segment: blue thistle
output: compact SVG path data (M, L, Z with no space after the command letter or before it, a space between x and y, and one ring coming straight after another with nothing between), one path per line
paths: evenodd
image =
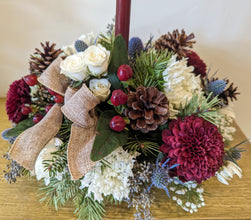
M161 155L160 153L156 161L156 168L153 172L151 179L152 183L148 189L149 191L151 187L154 186L160 189L164 189L169 197L170 197L170 195L167 187L169 183L173 181L177 181L182 184L179 180L175 179L172 179L169 175L169 170L174 168L178 166L179 164L172 165L170 168L168 164L167 163L169 162L170 158L168 159L160 166L159 165L160 155Z
M227 84L227 82L223 80L215 80L217 81L213 81L208 84L208 88L209 92L213 92L213 95L216 96L222 93L224 90Z
M138 54L140 54L140 53L144 48L143 49L143 44L140 38L136 37L134 37L130 39L128 47L128 53L130 57L134 57Z
M80 40L76 40L75 43L75 45L74 45L77 52L81 52L85 51L88 47L87 45L84 41Z

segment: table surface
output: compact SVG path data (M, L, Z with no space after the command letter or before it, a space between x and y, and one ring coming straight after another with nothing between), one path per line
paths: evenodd
M239 164L243 171L243 176L240 180L236 175L228 186L220 183L215 177L205 182L204 187L205 191L210 194L205 196L206 206L198 210L198 212L193 214L187 213L173 203L162 191L158 192L152 209L155 219L251 219L251 145L249 142L242 146L247 150L239 161ZM74 209L70 202L58 211L39 202L38 192L39 184L36 179L26 177L18 178L16 184L8 184L1 173L0 178L0 219L3 220L7 219L14 220L24 219L27 220L39 219L44 220L51 220L66 219L70 220L77 219L73 213ZM126 204L119 206L106 206L106 219L133 219L134 209L127 209ZM0 132L8 128L12 125L8 120L5 110L5 99L0 99ZM239 127L235 125L237 129L232 146L246 139ZM9 144L0 138L0 154L2 155L8 150ZM7 161L1 157L0 168L0 172L5 169Z

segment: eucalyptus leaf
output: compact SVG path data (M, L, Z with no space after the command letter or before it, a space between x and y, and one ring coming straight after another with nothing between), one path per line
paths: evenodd
M110 110L102 113L99 118L97 125L97 134L95 138L91 154L91 160L93 161L97 161L103 158L109 154L120 146L123 146L126 142L127 144L128 135L127 131L116 132L111 129L110 129L109 125L111 118L117 114L114 110Z
M33 126L36 123L34 123L32 118L27 118L29 119L26 119L20 122L14 127L10 129L5 133L5 137L15 137L19 135L24 131L29 128Z
M114 41L113 50L112 48L111 54L111 58L109 66L108 71L109 74L116 73L120 65L125 64L129 64L128 58L127 47L124 39L121 34L117 35Z

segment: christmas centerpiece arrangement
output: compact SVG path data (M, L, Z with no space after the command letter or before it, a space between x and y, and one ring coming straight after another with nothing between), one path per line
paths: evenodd
M30 74L12 83L7 95L6 110L13 127L3 132L2 136L12 144L8 153L4 156L10 161L5 176L10 183L16 181L16 177L28 174L34 176L43 183L41 190L41 200L54 205L56 209L68 200L74 201L79 219L102 219L105 212L105 204L111 203L115 205L125 202L131 207L135 207L135 219L152 219L151 206L154 202L154 191L162 190L166 197L186 211L193 213L205 204L202 185L207 179L216 176L220 182L226 184L235 174L241 177L242 172L236 161L240 158L243 149L230 144L235 129L231 124L235 118L230 104L239 93L234 85L227 79L220 79L208 69L205 63L192 49L195 42L193 33L188 34L182 29L166 33L156 40L152 37L145 43L138 37L131 38L127 47L127 42L122 35L114 33L114 25L108 25L107 32L96 36L91 33L81 36L69 45L56 50L56 44L41 43L42 49L37 49L30 57Z

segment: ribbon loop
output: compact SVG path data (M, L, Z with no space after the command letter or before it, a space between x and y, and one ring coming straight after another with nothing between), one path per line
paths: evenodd
M95 119L93 116L92 111L95 107L100 102L98 98L95 96L93 94L87 87L84 83L83 86L73 95L71 99L66 102L62 109L61 109L65 116L73 122L80 126L84 128L89 128L94 126L95 124Z
M51 63L41 75L38 79L39 82L48 88L63 96L67 88L70 83L70 79L64 75L62 74L60 74L60 62L62 61L62 57L58 57Z
M34 169L36 160L40 152L45 145L56 135L60 128L62 123L62 118L63 116L61 112L61 107L57 104L55 104L40 122L20 134L13 144L9 152L9 155L22 166L31 171L35 170Z

